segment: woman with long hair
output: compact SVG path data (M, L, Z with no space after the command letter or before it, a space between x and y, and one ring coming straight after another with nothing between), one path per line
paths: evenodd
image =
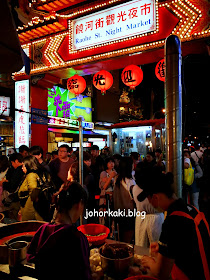
M18 195L20 200L22 221L31 220L46 220L45 215L45 214L38 213L34 206L34 202L36 201L39 191L39 189L40 185L44 182L49 182L50 180L50 176L47 172L45 168L41 166L36 158L37 157L31 156L26 156L23 161L23 165L22 169L25 174L25 178L18 192Z
M119 167L119 174L115 182L114 187L114 191L113 195L114 199L114 209L117 211L119 208L125 215L122 217L117 217L116 221L119 225L119 231L120 241L131 243L134 236L135 223L135 219L133 211L134 211L135 205L132 192L133 188L136 184L132 177L133 161L131 157L122 157ZM129 212L131 216L128 216ZM131 215L132 211L132 217Z
M47 223L40 227L33 239L28 250L28 261L35 263L35 270L37 273L37 277L39 280L46 279L69 279L88 280L92 279L91 276L89 260L89 247L87 239L83 233L77 230L78 229L74 225L84 211L85 206L87 202L87 195L83 187L78 183L74 181L73 182L67 181L60 190L56 202L57 212L54 223Z
M104 167L105 165L105 170L101 172L100 176L99 185L99 186L101 190L99 204L99 208L102 212L104 209L108 210L108 201L109 203L109 207L112 211L112 196L114 184L114 178L116 177L117 173L114 168L114 159L111 157L109 157L105 159L105 162ZM99 223L101 224L105 224L105 220L103 216L102 218L99 218ZM111 222L108 218L109 224L111 224Z

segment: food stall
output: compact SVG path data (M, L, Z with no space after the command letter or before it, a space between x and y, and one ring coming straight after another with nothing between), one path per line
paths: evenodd
M107 239L110 232L108 228L102 225L90 224L85 226L80 226L78 229L82 231L87 237L90 247L90 264L93 280L121 280L125 279L129 276L139 275L140 278L134 278L137 279L150 279L143 276L148 275L148 273L141 265L141 259L143 255L149 255L149 249L108 239ZM31 280L36 279L35 268L34 264L26 262L26 254L28 246L37 229L43 224L43 222L33 221L29 221L25 222L21 222L7 225L1 224L0 231L0 279L2 280L11 279L11 277L16 277L15 279Z

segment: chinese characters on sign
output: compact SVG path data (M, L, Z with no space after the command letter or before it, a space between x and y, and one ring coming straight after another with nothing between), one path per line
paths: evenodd
M81 116L83 121L91 122L92 121L92 117L91 98L81 94L77 95L68 91L69 90L65 89L55 86L51 89L48 89L48 116L52 116L62 118L68 118L76 120Z
M68 90L76 95L78 95L85 91L86 86L86 82L84 78L76 74L76 75L73 76L67 80L67 88Z
M31 108L31 123L41 124L46 125L48 125L48 111L46 110L34 108Z
M156 66L155 71L156 76L159 80L164 81L165 81L165 70L166 72L165 65L165 60L163 59L159 61Z
M15 148L19 148L21 145L25 145L29 146L29 113L25 113L25 112L29 112L29 80L24 80L20 81L15 82L15 110L16 108L15 115Z
M55 126L72 127L79 128L79 122L78 120L74 120L62 118L53 117L49 117L49 121L48 124L51 125ZM82 121L82 127L85 129L94 129L94 123L92 122L86 122Z
M10 110L10 97L8 97L0 96L0 115L9 116Z
M75 50L111 41L133 36L136 35L150 32L156 30L156 11L155 0L134 0L93 14L73 20L73 49Z

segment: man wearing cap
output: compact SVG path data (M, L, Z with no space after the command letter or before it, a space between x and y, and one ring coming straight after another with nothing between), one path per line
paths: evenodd
M153 181L148 183L147 187L143 192L139 194L138 199L141 201L147 197L154 208L160 208L164 211L167 211L167 216L163 224L160 238L158 243L153 243L150 248L152 257L145 256L142 261L143 266L149 269L152 275L162 280L169 279L171 273L172 279L181 280L205 280L210 279L210 274L209 270L210 264L210 240L209 227L206 221L204 214L198 211L195 207L185 204L183 200L176 197L171 186L172 182L172 174L161 174L153 176Z

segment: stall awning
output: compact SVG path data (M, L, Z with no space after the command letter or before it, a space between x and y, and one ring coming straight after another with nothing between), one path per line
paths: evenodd
M165 119L151 119L149 120L145 120L135 121L127 122L117 123L109 127L109 128L113 129L120 128L130 127L147 126L160 126L160 125L165 123Z

